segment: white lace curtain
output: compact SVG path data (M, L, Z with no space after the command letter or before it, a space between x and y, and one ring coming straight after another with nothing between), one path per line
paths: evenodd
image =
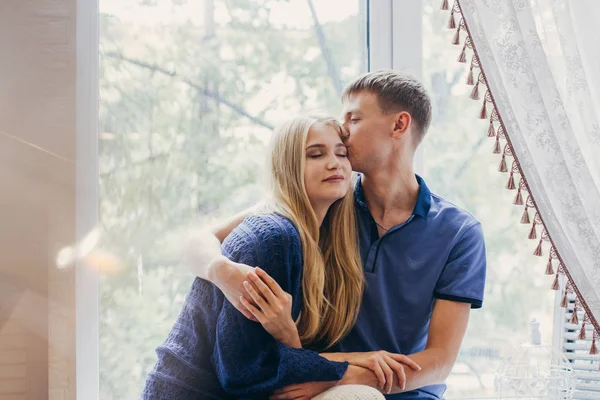
M522 222L530 222L527 213L533 213L531 239L538 239L540 244L534 254L549 257L547 273L566 274L562 289L577 294L579 305L585 309L588 322L600 323L600 27L600 0L461 0L441 7L453 10L453 14L465 17L456 22L455 44L458 44L461 30L469 34L463 48L472 48L476 51L471 70L481 67L482 75L473 81L487 86L490 92L483 96L482 118L490 118L490 136L508 141L503 151L498 145L496 153L503 153L501 170L524 178L516 185L510 181L507 188L528 191L531 198L525 201L515 197L515 204L524 204L525 212ZM515 155L514 164L503 165L505 158ZM471 97L478 98L485 88L479 87ZM494 107L491 113L485 111L486 102ZM465 62L464 50L460 61Z

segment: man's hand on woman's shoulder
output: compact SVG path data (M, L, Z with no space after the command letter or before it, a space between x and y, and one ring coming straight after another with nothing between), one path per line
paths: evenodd
M244 297L248 302L253 303L252 299L244 288L244 283L248 278L249 274L255 269L247 265L234 262L224 257L219 257L209 264L208 268L207 279L219 288L230 303L247 318L253 321L258 322L256 318L242 303L240 299Z

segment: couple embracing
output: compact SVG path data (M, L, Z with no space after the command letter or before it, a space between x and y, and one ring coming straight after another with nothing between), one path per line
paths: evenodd
M268 159L271 200L258 211L247 211L226 221L213 233L221 242L222 256L207 264L195 256L194 244L189 246L185 259L198 273L179 316L165 342L157 348L158 361L146 381L142 399L305 399L334 397L344 388L356 391L345 398L360 398L360 390L374 398L401 399L441 399L446 388L444 383L456 359L467 326L470 310L482 306L486 265L485 245L481 225L474 217L431 192L422 178L414 173L414 155L430 124L432 109L430 99L422 84L411 76L387 70L363 74L346 86L342 97L344 109L341 123L332 117L314 115L295 117L280 125L273 133Z

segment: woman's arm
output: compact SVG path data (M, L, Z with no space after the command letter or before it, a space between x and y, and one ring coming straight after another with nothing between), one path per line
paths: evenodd
M313 351L289 347L275 340L264 328L261 324L250 321L241 314L228 302L224 302L220 311L217 323L217 332L212 361L222 386L228 393L237 397L265 398L276 389L295 383L318 381L336 381L342 378L349 364L329 361ZM293 317L297 317L301 308L301 244L295 227L286 219L280 216L267 215L250 217L230 234L223 245L223 252L237 262L252 265L261 264L262 268L278 282L282 289L289 292L293 299L292 309Z
M254 303L249 302L242 296L240 296L240 301L254 318L260 323L266 331L278 341L292 348L302 348L301 342L295 321L292 317L292 296L281 288L278 283L263 270L257 267L254 272L249 273L249 279L243 283L248 295L253 299Z
M222 389L214 372L210 361L212 350L211 342L216 328L216 320L214 316L216 309L223 301L223 296L217 297L218 289L207 281L197 278L194 282L177 319L164 342L156 350L158 360L146 380L144 389L141 396L141 400L178 399L199 400L213 398L210 394L215 395L219 398L226 397L226 392Z

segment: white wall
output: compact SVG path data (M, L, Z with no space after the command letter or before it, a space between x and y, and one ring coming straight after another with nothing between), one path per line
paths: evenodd
M0 388L0 400L39 399L73 399L75 395L75 270L60 271L52 265L58 248L75 240L75 163L75 0L0 0Z

